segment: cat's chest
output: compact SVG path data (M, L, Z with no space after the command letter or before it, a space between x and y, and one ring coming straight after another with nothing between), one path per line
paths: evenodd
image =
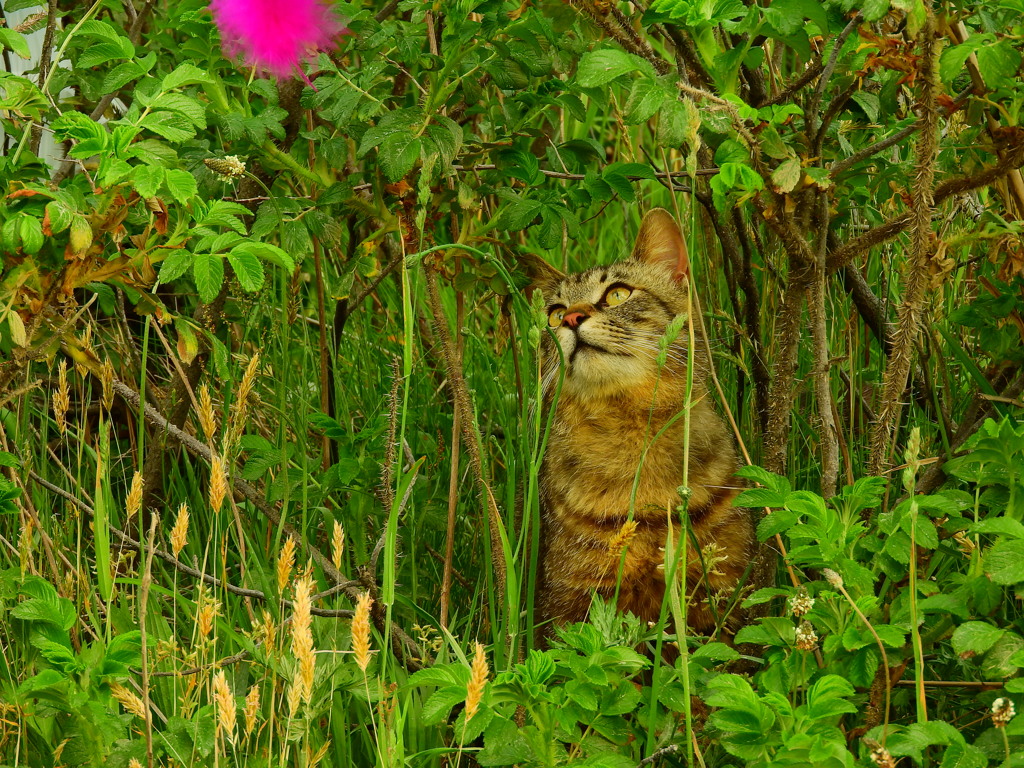
M620 414L572 415L576 418L562 420L553 425L542 474L542 490L550 510L602 519L613 519L626 516L632 506L637 517L664 516L664 510L678 502L677 488L682 482L683 443L671 429L659 437L657 425L640 418L632 420Z

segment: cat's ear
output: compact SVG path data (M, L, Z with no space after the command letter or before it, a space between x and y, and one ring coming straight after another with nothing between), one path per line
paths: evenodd
M527 252L520 252L517 256L519 262L530 279L530 283L525 288L526 297L529 302L532 298L533 292L538 289L545 290L564 279L565 275L538 255Z
M654 208L646 214L641 225L631 256L634 260L650 264L657 264L670 271L675 282L683 282L689 274L689 262L686 244L676 220L669 212L661 208Z

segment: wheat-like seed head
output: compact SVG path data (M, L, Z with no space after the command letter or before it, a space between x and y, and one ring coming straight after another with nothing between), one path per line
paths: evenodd
M465 718L467 722L477 713L488 676L488 668L483 645L477 641L475 648L475 652L471 667L471 674L467 689L467 695L465 705Z
M179 508L176 519L171 531L170 537L172 552L176 559L184 547L186 546L189 526L189 513L187 504L183 502Z
M250 360L239 386L238 393L231 412L227 440L226 451L236 445L241 436L248 412L249 401L254 385L259 363L259 352L256 352Z
M237 712L237 705L227 682L225 672L221 669L215 676L213 681L214 697L218 718L218 730L229 742L234 740Z
M102 399L102 403L104 410L108 413L111 411L113 403L113 390L114 370L112 364L108 357L104 362L101 371Z
M20 533L18 550L19 558L20 571L23 576L31 570L33 545L32 522L27 517Z
M373 600L368 592L364 592L358 599L352 624L352 647L357 664L365 674L370 662L370 610Z
M620 529L610 541L608 545L608 552L614 557L620 556L623 550L629 543L635 535L638 523L634 520L628 520L623 523Z
M225 463L222 457L215 454L212 459L211 468L210 489L209 498L210 506L215 513L220 511L228 490L228 482L225 467Z
M128 768L143 768L141 763L138 759L133 757L129 761Z
M126 524L135 518L141 508L144 484L142 475L137 470L134 474L130 489L125 501L126 519Z
M262 632L264 640L264 644L268 653L272 652L275 648L276 636L276 625L273 616L264 608L262 618Z
M277 561L277 574L278 592L283 593L291 574L294 565L296 544L292 537L286 537Z
M292 625L292 654L299 666L292 685L297 687L299 692L298 697L303 703L308 703L311 697L315 668L315 657L311 627L311 615L313 584L312 576L308 573L296 581Z
M333 525L332 548L332 562L336 569L340 570L341 566L344 549L344 530L342 525L336 519Z
M217 600L209 596L204 588L200 593L199 600L199 608L197 617L197 621L200 638L204 639L208 638L212 632L216 618L220 612L220 606Z
M208 442L212 443L217 430L217 422L208 386L204 382L199 389L198 415L201 426Z
M70 396L67 375L67 365L66 360L62 359L58 365L58 387L56 392L52 397L52 404L55 418L59 430L62 435L65 434L67 425L66 418L70 405Z
M141 698L131 690L118 683L111 683L110 686L112 695L121 705L126 711L139 718L144 720L146 715L145 710L145 706Z
M245 727L245 734L247 738L250 736L255 726L260 709L260 696L258 684L253 684L250 688L246 697L244 709Z

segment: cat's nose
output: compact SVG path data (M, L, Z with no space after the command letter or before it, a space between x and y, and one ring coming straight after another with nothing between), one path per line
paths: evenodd
M563 317L563 324L575 329L582 321L591 315L581 311L573 311L566 313Z

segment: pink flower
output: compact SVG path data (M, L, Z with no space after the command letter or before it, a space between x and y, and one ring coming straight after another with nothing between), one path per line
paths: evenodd
M297 73L305 79L300 66L302 60L310 58L319 49L334 48L336 36L349 33L322 0L211 0L210 7L216 24L220 31L224 50L230 55L242 55L248 63L282 78Z

